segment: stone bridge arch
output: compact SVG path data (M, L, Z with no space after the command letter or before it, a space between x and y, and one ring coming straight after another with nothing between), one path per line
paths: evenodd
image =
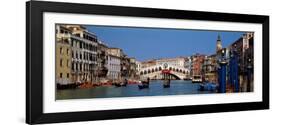
M139 71L139 73L141 76L142 77L146 77L146 78L148 77L154 79L154 78L159 79L161 78L162 73L161 71L165 69L166 71L167 69L171 71L171 73L175 78L180 79L185 79L190 73L190 71L188 69L180 67L173 66L169 66L165 67L161 65L154 65L156 66L152 66L144 68Z

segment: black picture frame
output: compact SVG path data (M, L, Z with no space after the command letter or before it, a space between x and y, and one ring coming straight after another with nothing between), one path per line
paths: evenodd
M235 14L210 12L188 11L179 10L157 9L148 8L126 7L116 6L94 5L86 4L68 3L56 2L28 1L26 4L26 123L31 124L48 123L67 122L110 119L131 118L143 117L162 116L175 115L194 114L203 113L224 112L237 111L252 110L269 109L269 16L259 15ZM106 15L125 16L142 17L159 18L182 19L186 19L210 21L235 22L262 24L262 49L263 53L262 72L263 79L262 88L262 102L247 102L224 104L193 105L191 106L174 106L168 107L146 108L114 110L96 111L66 112L68 113L43 113L43 49L43 12L75 13L78 14L91 14Z

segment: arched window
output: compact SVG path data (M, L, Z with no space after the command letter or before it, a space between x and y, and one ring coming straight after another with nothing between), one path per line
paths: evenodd
M158 70L158 68L155 68L156 73Z
M147 71L145 69L144 74L147 74Z
M74 66L75 68L74 64L75 66L75 62L74 62L72 63L71 64L71 68L74 72Z

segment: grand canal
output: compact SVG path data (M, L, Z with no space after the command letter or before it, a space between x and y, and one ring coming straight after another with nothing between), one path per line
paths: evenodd
M199 84L195 84L190 81L178 80L172 80L171 83L170 88L164 88L163 85L163 81L159 80L150 80L150 85L148 89L139 89L137 84L132 84L128 85L125 87L105 86L101 86L93 88L81 89L73 89L61 90L57 90L56 94L56 98L57 100L66 99L75 99L96 98L101 98L122 97L127 97L146 96L153 96L174 95L193 94L197 94L210 93L212 92L204 91L200 91L198 90L199 86Z

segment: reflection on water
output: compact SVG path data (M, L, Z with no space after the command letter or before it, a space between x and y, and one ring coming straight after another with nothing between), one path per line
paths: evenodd
M175 95L192 94L211 93L206 91L202 92L203 91L198 91L199 85L200 84L195 84L190 81L178 80L172 80L170 86L170 88L163 88L163 81L159 80L151 80L150 83L149 89L139 89L137 84L132 84L125 87L105 86L101 86L93 88L83 89L75 89L61 90L57 90L56 95L56 99L74 99L95 98L100 98L121 97L126 97L145 96L152 96L171 95Z

